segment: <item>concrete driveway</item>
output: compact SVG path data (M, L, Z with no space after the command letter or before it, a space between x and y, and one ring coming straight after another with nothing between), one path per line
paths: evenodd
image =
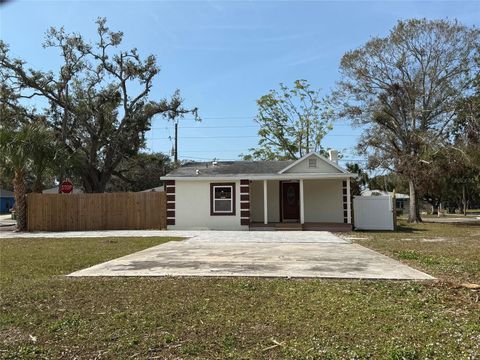
M328 232L262 232L258 231L246 232L220 231L167 231L162 235L188 237L184 241L173 241L69 274L74 277L89 276L235 276L329 278L420 280L434 279L433 277L360 245L350 243Z

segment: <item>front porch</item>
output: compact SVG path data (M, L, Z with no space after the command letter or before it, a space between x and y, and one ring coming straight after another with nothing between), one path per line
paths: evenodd
M264 180L248 180L248 197L242 197L241 202L243 224L248 225L250 230L254 230L329 231L352 231L350 188L350 178L346 177L324 179L304 179ZM243 185L247 191L247 180ZM243 217L248 214L248 220Z

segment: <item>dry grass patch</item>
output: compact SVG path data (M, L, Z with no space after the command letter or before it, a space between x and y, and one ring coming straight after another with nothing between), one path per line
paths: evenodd
M353 241L383 253L397 259L443 280L455 283L471 282L472 283L480 283L480 234L480 224L443 224L425 223L412 225L401 222L397 232L357 232L346 235L365 237Z
M112 238L108 239L58 239L0 240L1 269L0 330L0 359L221 359L425 359L471 359L480 357L480 308L471 291L437 282L299 280L240 278L70 278L59 276L110 259L170 240L159 238ZM415 254L412 259L402 260L442 278L447 267L437 258L458 259L466 255L467 266L452 261L457 272L446 277L458 282L478 276L478 258L469 253L476 251L472 242L468 251L456 248L464 241L422 242L401 240L402 236L416 238L417 232L404 229L404 235L396 234L389 240L378 233L366 235L371 239L358 242L401 258L401 254ZM434 261L425 263L424 256L430 256ZM436 248L447 242L449 247Z

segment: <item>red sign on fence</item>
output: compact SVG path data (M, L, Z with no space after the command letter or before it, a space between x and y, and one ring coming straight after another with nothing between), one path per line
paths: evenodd
M66 194L74 192L73 191L73 183L68 179L67 179L63 181L60 186L60 193L66 193Z

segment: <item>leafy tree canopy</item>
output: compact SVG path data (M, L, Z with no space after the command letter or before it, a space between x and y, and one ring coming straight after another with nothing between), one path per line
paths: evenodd
M152 118L156 115L161 115L169 119L175 119L187 113L197 114L196 109L188 109L183 106L183 100L177 90L170 99L155 101L150 98L153 82L160 70L153 55L142 58L136 49L126 50L120 49L124 33L112 31L107 27L105 18L100 18L96 21L97 27L97 42L87 42L81 34L66 32L63 27L58 29L53 27L47 32L44 47L57 49L64 63L56 74L28 68L25 62L10 57L7 45L0 42L0 63L17 94L25 100L39 97L48 101L47 124L53 130L68 154L69 166L61 171L60 178L70 173L81 178L86 192L103 192L118 166L125 160L137 154L145 145L145 134L150 128Z
M322 139L332 127L331 123L327 120L327 106L325 101L321 98L319 90L313 90L307 80L296 80L291 88L281 83L279 90L272 90L257 101L258 113L255 120L260 126L258 133L260 138L258 148L250 149L250 154L243 156L247 160L276 160L297 159L311 151L326 153L321 144Z
M112 178L108 191L140 191L154 188L163 185L163 182L159 178L173 169L174 165L169 156L161 153L140 153L122 161Z

